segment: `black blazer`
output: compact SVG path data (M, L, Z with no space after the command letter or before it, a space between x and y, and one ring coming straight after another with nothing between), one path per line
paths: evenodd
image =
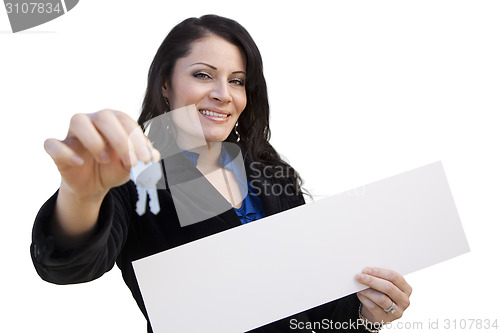
M89 239L67 247L59 243L51 233L50 223L57 196L57 192L42 206L36 217L32 233L31 256L37 272L42 279L55 284L70 284L90 281L99 277L112 268L115 262L121 270L123 278L133 295L139 307L148 321L148 332L152 332L142 296L132 266L132 261L241 225L240 221L235 211L231 209L210 219L187 226L181 227L178 220L171 193L165 181L165 189L158 190L161 209L157 216L147 212L142 217L135 214L135 204L137 200L137 192L134 183L130 181L124 185L111 189L103 201L95 230ZM357 321L360 302L354 294L254 330L251 332L311 332L311 329L299 330L297 323L330 321L339 322ZM279 196L271 195L269 191L265 191L265 186L287 185L281 181L256 172L247 164L247 175L252 185L262 202L266 216L271 215L304 204L303 194L283 193ZM177 156L178 160L170 165L178 169L172 170L163 162L163 167L168 169L164 176L174 172L198 172L189 161L181 156ZM330 326L325 330L314 328L314 332L331 331ZM343 329L339 331L365 332L362 329L358 330Z

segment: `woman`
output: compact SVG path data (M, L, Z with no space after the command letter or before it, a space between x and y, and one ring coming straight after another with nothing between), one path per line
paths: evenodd
M43 205L35 221L31 254L38 273L46 281L62 284L90 281L110 270L116 262L137 303L147 319L145 307L131 264L134 260L190 242L262 217L304 204L300 178L292 167L283 161L269 143L269 108L260 52L246 30L235 21L213 15L187 19L172 30L160 46L149 71L148 84L142 112L137 123L120 111L104 110L91 114L78 114L72 117L66 140L47 139L44 147L58 167L62 180L59 190ZM368 288L358 293L259 328L255 332L286 332L292 330L290 322L319 322L324 319L344 322L365 319L356 331L377 330L372 323L389 322L400 317L409 304L411 288L400 274L385 269L367 268L355 278ZM173 174L190 170L190 175L201 180L207 190L221 195L216 201L223 202L232 209L218 211L205 219L182 225L180 209L174 202ZM161 211L156 215L149 211L140 216L134 210L138 192L129 177L130 167L140 162L160 161L160 153L142 133L138 123L144 128L150 124L150 136L161 153L165 188L157 190ZM192 129L199 125L205 144L193 144L191 124L186 119L192 119ZM164 129L172 134L161 135L156 120L165 115L172 115ZM233 161L242 156L246 167L227 168L227 156ZM277 194L265 190L266 186L294 189ZM212 196L205 195L194 206L201 205ZM171 145L177 147L173 151L162 147ZM235 145L241 149L241 154L232 150ZM148 333L152 331L148 320Z

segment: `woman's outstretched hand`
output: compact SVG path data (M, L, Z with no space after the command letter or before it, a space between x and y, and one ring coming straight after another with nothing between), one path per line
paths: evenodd
M131 166L136 163L138 159L146 162L159 158L159 154L144 135L139 125L125 113L112 110L103 110L98 112L89 114L75 114L71 119L67 137L61 141L54 139L47 139L44 144L44 148L54 161L57 166L62 177L62 186L66 186L74 193L83 198L105 192L111 188L125 183L128 179Z
M139 160L146 162L160 159L160 153L152 147L150 141L146 138L137 122L122 112L108 109L89 114L76 114L71 119L67 136L64 140L47 139L44 144L45 151L52 157L62 177L56 205L55 218L59 223L65 233L69 235L78 235L90 230L96 222L101 202L108 191L112 188L123 184L129 180L130 168Z
M356 281L370 287L357 293L357 295L362 304L361 312L364 317L373 323L387 323L397 319L401 318L404 312L410 304L409 298L412 292L412 287L406 281L402 275L396 272L386 269L369 267L364 269L362 273L356 275Z

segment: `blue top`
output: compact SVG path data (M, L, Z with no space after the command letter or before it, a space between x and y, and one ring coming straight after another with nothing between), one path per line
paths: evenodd
M258 196L254 192L243 171L232 162L231 157L225 149L221 149L220 162L224 167L224 168L233 172L241 188L247 188L248 192L244 199L240 208L233 208L239 217L242 224L245 224L259 219L265 217L262 203ZM183 150L182 152L186 158L192 162L195 167L197 165L199 154L187 150ZM246 181L246 186L244 185Z

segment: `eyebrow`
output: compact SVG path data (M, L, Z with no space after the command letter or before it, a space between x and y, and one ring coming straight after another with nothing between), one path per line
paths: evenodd
M196 62L198 63L194 63L189 66L190 67L197 65L204 65L211 68L215 70L217 70L217 67L214 66L207 63L201 62ZM234 74L242 74L246 75L247 74L243 71L235 71L231 73Z

